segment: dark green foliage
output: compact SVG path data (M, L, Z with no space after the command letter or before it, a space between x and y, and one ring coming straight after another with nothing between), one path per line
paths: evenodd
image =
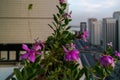
M43 69L42 66L40 64L32 63L27 63L27 66L25 66L21 69L16 68L14 69L14 73L17 78L17 80L33 80L38 76L42 74L44 74L45 70L45 66ZM13 79L15 79L14 77Z
M79 69L78 66L80 65L72 62L64 62L64 65L60 65L60 66L55 68L54 71L49 72L49 74L47 78L49 80L79 80L82 75L83 75L84 71L83 69Z

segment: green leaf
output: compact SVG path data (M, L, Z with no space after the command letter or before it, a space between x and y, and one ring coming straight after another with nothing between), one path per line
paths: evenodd
M55 29L49 24L48 24L53 31L55 31Z
M60 18L60 14L57 13L57 17Z
M73 19L69 19L69 22L73 21L71 20Z
M65 22L65 24L68 25L69 21L66 17Z
M62 37L64 39L68 37L69 33L65 33L67 34L63 34Z
M82 70L79 69L79 72L76 78L76 80L78 80L83 76L84 72L84 68L80 69Z
M86 80L89 80L89 76L90 74L88 69L85 65L84 67L85 75L86 76Z
M27 72L27 68L25 66L22 70L24 79L27 80L27 79L29 76Z
M63 5L62 3L63 10L65 10L67 6L67 4L65 2Z
M69 26L65 29L68 30L72 27Z
M52 15L54 16L54 20L58 25L58 20L56 16L57 15Z
M16 69L15 67L14 72L18 80L24 80L20 71L17 67Z
M52 21L53 24L56 28L57 30L57 25L53 22Z
M58 48L58 43L56 42L57 43L53 44L55 48Z
M60 14L63 14L64 11L57 5L56 7L58 8Z

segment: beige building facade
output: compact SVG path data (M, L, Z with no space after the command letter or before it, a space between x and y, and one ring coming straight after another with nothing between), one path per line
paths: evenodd
M59 0L1 0L0 3L0 43L32 43L34 42L34 39L39 38L41 40L46 40L49 35L51 35L52 31L48 25L49 23L50 25L53 20L53 16L51 15L57 12L56 4L57 5ZM33 6L31 10L28 10L28 6L29 4L33 4Z

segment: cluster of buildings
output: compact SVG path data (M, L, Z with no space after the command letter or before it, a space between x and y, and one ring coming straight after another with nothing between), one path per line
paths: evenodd
M88 24L85 22L81 22L80 25L80 31L88 30L89 34L89 38L88 39L90 44L93 45L103 45L104 49L106 49L107 45L107 43L112 42L113 44L113 49L115 50L119 50L120 52L120 11L117 11L113 13L113 17L107 18L103 18L102 21L97 20L99 19L93 18L89 18L88 20Z

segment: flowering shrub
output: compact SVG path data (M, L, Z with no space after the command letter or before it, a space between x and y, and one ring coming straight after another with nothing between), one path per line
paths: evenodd
M79 55L80 51L75 48L75 44L73 44L73 40L76 38L82 39L82 40L86 42L87 41L88 33L89 32L85 31L79 34L74 34L69 31L70 27L68 25L71 20L71 11L70 13L66 13L65 10L67 7L67 3L66 5L65 0L59 0L59 5L57 5L57 9L60 12L53 15L54 21L52 24L48 24L53 31L52 35L48 37L46 41L43 42L41 41L36 40L30 49L26 44L21 45L23 46L21 47L26 51L24 54L20 55L20 60L22 61L23 67L21 70L17 68L14 69L14 73L16 77L17 78L11 78L14 80L53 80L79 80L84 73L85 75L85 79L88 80L94 80L98 79L102 80L106 79L106 77L110 75L110 74L113 70L115 65L115 61L117 57L120 57L120 53L116 51L114 55L115 55L114 58L110 54L112 51L112 43L110 43L108 44L108 48L105 52L105 54L102 54L99 59L97 64L95 66L91 67L87 67L85 66L82 68L78 67L80 66L79 61L80 60ZM88 48L88 46L85 46L85 48Z
M112 42L108 43L107 44L107 48L104 52L104 53L100 55L98 61L95 66L91 67L87 67L86 70L85 75L86 73L87 80L90 80L91 78L97 80L111 80L111 77L109 76L113 76L110 74L113 73L114 69L116 65L116 62L118 62L118 55L116 58L116 54L119 54L117 51L113 52L112 47Z
M20 70L16 68L14 69L14 73L17 79L18 80L79 80L83 73L83 69L79 68L79 66L78 61L80 60L79 55L79 51L75 48L75 44L73 44L73 40L75 39L75 35L73 33L69 32L70 26L68 26L68 25L71 20L71 12L69 13L65 12L66 7L67 9L67 3L66 5L65 0L59 0L59 5L57 5L57 6L59 13L53 15L54 20L55 21L51 23L54 25L48 24L53 31L52 35L48 37L46 41L43 42L41 41L36 40L34 44L33 44L31 48L30 48L25 44L22 45L22 47L26 52L20 56L20 59L24 65L22 69Z

